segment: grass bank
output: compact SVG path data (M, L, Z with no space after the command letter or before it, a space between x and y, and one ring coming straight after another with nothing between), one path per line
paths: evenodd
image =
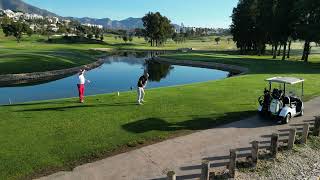
M51 37L50 44L47 40L47 37L39 35L23 36L21 43L17 43L13 37L5 37L0 28L0 75L5 74L38 72L63 69L75 67L91 63L96 60L97 56L110 54L108 52L94 51L89 49L105 49L113 51L124 50L136 51L153 50L176 50L180 48L191 48L201 50L219 50L226 49L231 50L236 48L233 42L227 42L227 37L222 38L222 40L218 45L214 41L214 36L198 38L188 40L184 43L177 44L171 40L168 40L165 46L159 47L150 47L150 44L145 41L144 38L140 38L134 37L132 42L125 43L122 39L115 35L111 34L105 34L104 41L92 40L81 38L70 37L66 39L60 36Z
M222 80L172 87L148 90L146 97L147 103L143 106L135 105L136 93L132 92L121 93L119 97L114 94L110 94L88 97L85 104L78 104L76 99L65 99L7 106L0 106L0 142L2 147L0 151L0 179L16 179L30 177L54 170L69 170L75 165L112 154L133 147L165 139L179 134L188 133L213 127L219 124L249 116L256 113L257 100L265 86L264 79L276 75L301 77L306 79L305 90L307 100L320 94L320 59L318 55L311 56L311 62L307 64L296 60L299 57L294 57L289 61L271 60L269 56L240 56L230 52L196 52L194 53L184 53L164 56L167 58L200 61L206 61L240 65L250 69L249 74Z
M104 47L104 45L100 44L81 43L77 44L47 43L45 36L34 35L30 37L24 36L23 40L18 44L13 38L4 36L0 29L0 74L28 73L33 72L38 72L63 69L75 67L94 62L101 53L96 51L89 50L90 48L99 47Z
M205 51L220 50L227 51L225 50L231 51L236 49L235 45L232 41L228 42L227 39L231 37L221 37L222 40L217 44L214 40L216 36L201 37L190 39L183 43L176 43L169 39L164 46L158 47L150 47L150 44L145 41L144 38L140 38L134 37L132 42L125 43L122 39L115 35L111 34L106 34L103 42L95 40L80 39L69 38L69 40L58 37L52 37L51 43L48 44L47 37L39 35L27 36L23 36L21 43L17 43L13 37L5 37L0 28L0 74L24 73L37 72L62 69L75 67L91 63L96 60L97 57L108 54L108 52L104 52L89 50L92 49L104 49L116 51L121 50L139 51L152 50L176 50L182 48L193 48L194 50ZM301 54L302 44L301 42L292 43L293 52Z

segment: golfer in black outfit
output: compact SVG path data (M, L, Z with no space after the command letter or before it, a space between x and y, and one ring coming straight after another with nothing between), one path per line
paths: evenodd
M139 78L138 85L137 84L138 88L137 90L138 96L138 101L137 99L139 106L140 104L141 106L144 101L145 92L144 90L147 84L148 78L149 78L149 74L147 73L144 74L144 75Z

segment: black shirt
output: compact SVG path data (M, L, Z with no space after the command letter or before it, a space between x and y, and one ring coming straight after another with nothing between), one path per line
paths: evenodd
M148 79L144 76L142 76L139 78L138 85L136 86L140 87L144 87L145 86Z

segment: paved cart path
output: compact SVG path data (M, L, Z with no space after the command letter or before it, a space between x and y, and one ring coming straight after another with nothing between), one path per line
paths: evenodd
M45 180L113 180L132 180L155 179L161 179L165 178L166 174L169 170L173 170L177 173L178 179L197 179L200 175L201 170L200 165L203 158L209 159L213 167L223 167L228 161L229 150L233 148L239 148L244 154L248 147L251 147L250 142L257 140L261 141L261 147L269 144L262 144L270 140L270 135L275 132L280 134L280 141L288 133L288 129L293 127L302 128L302 124L307 122L311 123L315 116L320 114L320 96L310 101L305 104L305 116L294 118L289 125L278 125L267 120L261 119L257 116L228 124L211 129L198 132L185 136L172 139L129 152L121 154L98 161L77 167L71 172L60 172L40 179Z

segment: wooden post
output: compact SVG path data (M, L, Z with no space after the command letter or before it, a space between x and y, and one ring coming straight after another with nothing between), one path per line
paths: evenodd
M229 170L230 178L234 178L235 176L236 165L237 153L235 149L231 149L233 150L230 150L230 163L228 167L229 167Z
M290 150L293 149L296 137L296 129L294 128L292 129L290 129L289 132L288 149Z
M271 153L272 157L276 158L277 156L278 150L278 146L279 140L278 142L279 136L279 135L275 133L273 135L272 133L271 142Z
M252 163L253 167L256 167L258 160L259 145L259 142L257 141L253 141L252 144Z
M313 133L314 136L320 136L320 116L317 116L315 119L315 121Z
M169 171L167 174L167 180L176 180L176 173L173 171Z
M209 179L211 180L215 180L216 178L216 172L215 171L211 171L210 173L209 171Z
M304 123L302 138L301 142L302 144L306 144L307 142L307 140L309 132L309 126L310 126L307 122L305 125Z
M204 160L202 163L201 177L200 180L209 180L209 176L210 162L208 160Z

